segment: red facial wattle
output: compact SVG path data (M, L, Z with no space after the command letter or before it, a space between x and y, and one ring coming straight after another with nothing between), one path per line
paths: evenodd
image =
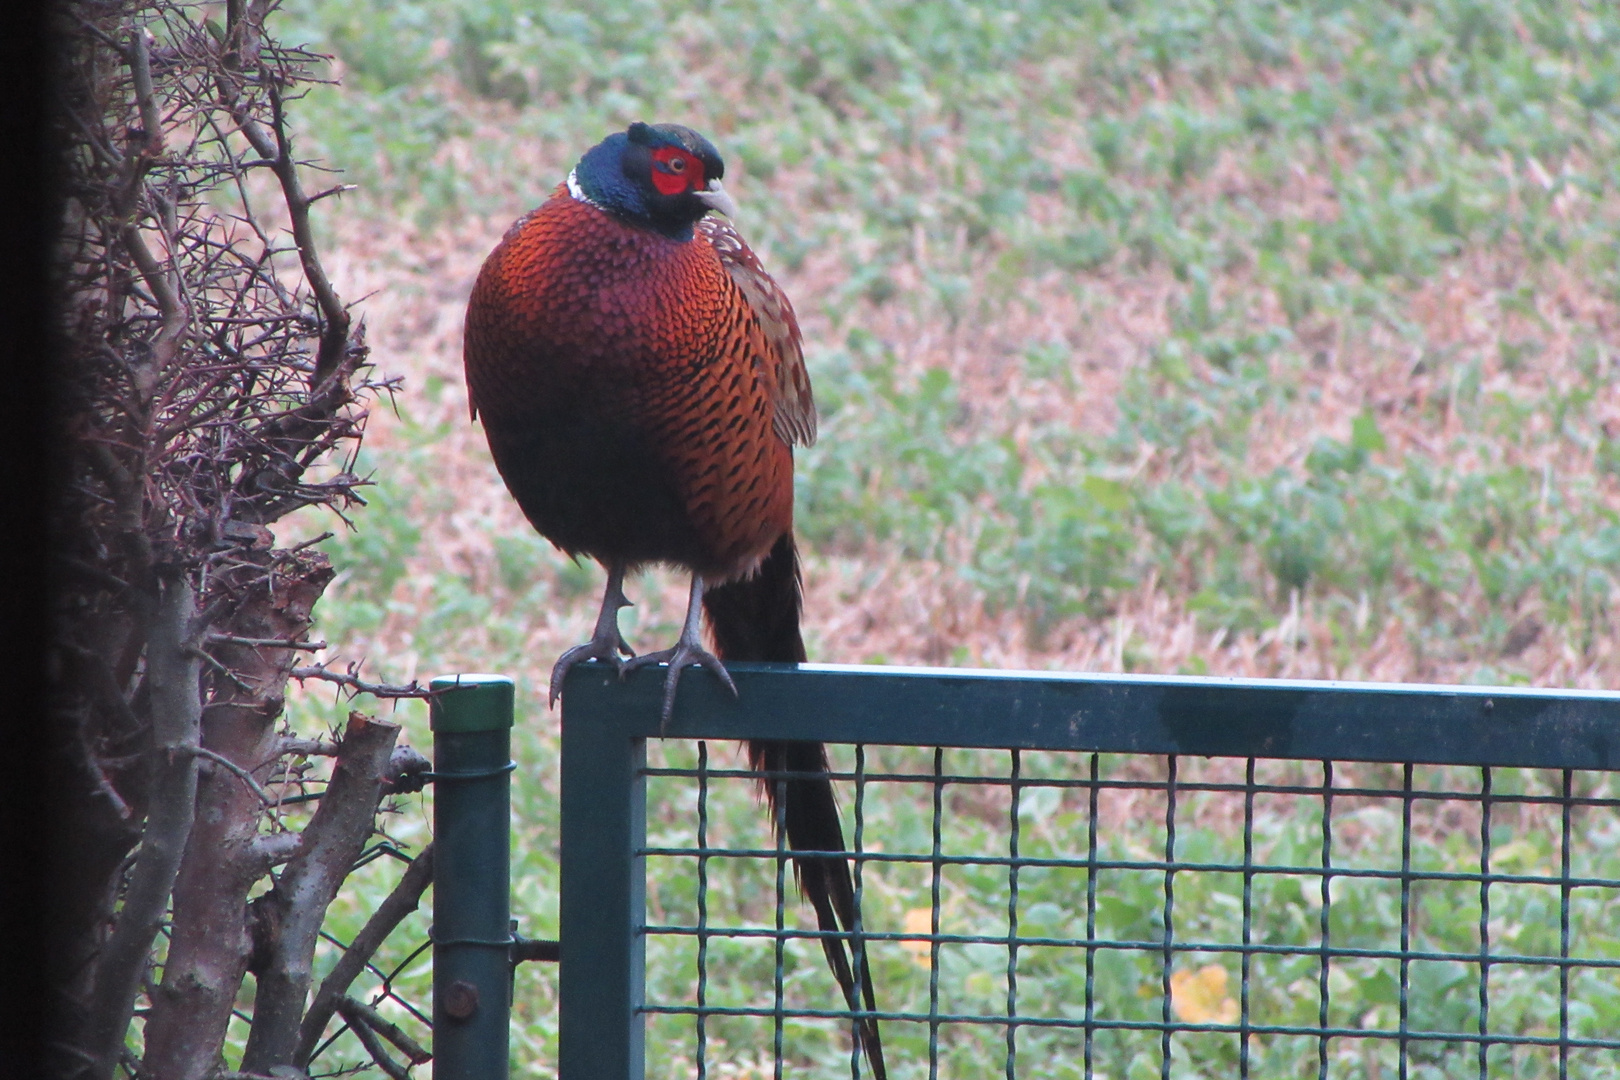
M652 181L658 192L667 196L675 195L694 190L704 190L706 183L703 164L700 159L679 147L666 146L655 149L652 154L654 165L652 172Z

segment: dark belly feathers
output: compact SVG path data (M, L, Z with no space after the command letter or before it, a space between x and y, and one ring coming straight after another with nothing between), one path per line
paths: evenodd
M749 572L791 526L791 450L774 431L770 378L761 359L767 346L757 318L702 234L684 243L621 224L562 192L514 227L485 264L468 305L467 346L469 387L500 471L533 525L561 549L611 562L678 564L718 580Z

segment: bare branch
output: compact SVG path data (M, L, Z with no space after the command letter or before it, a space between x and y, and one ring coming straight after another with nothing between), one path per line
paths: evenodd
M108 776L105 767L85 740L81 739L81 747L89 768L95 781L97 793L107 799L120 819L126 821L130 819L133 813L129 805L118 792Z
M297 832L285 831L266 834L256 839L253 850L263 866L267 868L285 863L296 856L302 845L302 834Z
M371 832L389 758L400 728L352 712L330 783L310 824L304 829L304 847L288 865L267 898L277 913L267 968L259 972L254 1017L241 1067L247 1070L266 1070L292 1063L312 974L313 955L324 914Z
M284 735L278 741L274 750L274 757L293 756L335 756L338 751L339 744L321 739L312 739L288 735Z
M358 678L359 664L352 665L347 673L334 672L324 665L317 665L294 668L290 673L290 677L302 681L312 679L331 682L350 689L357 694L363 693L380 698L432 698L436 692L414 680L410 684L399 685L369 682Z
M274 162L272 169L280 182L305 275L315 296L325 322L310 388L315 392L339 366L347 344L351 318L347 309L332 287L319 258L309 217L310 199L304 194L291 153L290 139L285 129L281 95L274 75L266 70L261 73L269 92L272 109L272 130L268 132L256 121L244 115L237 117L242 132L260 155Z
M416 909L433 876L434 847L430 843L408 867L399 882L350 944L321 985L300 1027L298 1046L292 1064L307 1069L311 1057L340 999L346 995L349 987L365 968L381 944L408 915Z
M266 638L243 637L227 634L211 634L207 639L209 643L221 643L245 646L264 647L273 647L296 650L311 651L319 651L328 647L325 641L312 642Z
M162 153L164 143L162 125L156 105L156 98L151 75L148 34L143 28L132 32L130 45L124 52L130 67L136 101L139 108L143 131L143 152L154 157Z
M189 310L182 297L177 273L166 271L151 253L132 214L134 201L149 163L163 152L163 134L152 81L146 30L134 31L130 47L125 52L130 66L135 97L143 125L138 136L136 152L129 156L130 172L123 200L123 214L128 218L121 230L121 241L136 264L162 315L162 327L153 342L149 358L137 373L136 386L142 414L147 413L147 402L156 387L159 373L171 366L189 322ZM172 212L172 203L154 196L154 202ZM173 250L173 230L166 230L171 254Z
M237 770L211 770L198 793L199 818L175 889L171 939L163 979L146 1024L145 1065L156 1076L193 1080L207 1075L217 1061L242 980L254 960L256 942L243 911L264 911L264 904L248 905L248 894L279 857L297 857L291 839L275 840L260 833L267 805L262 791L239 782ZM285 649L223 645L219 650L242 678L216 681L204 724L207 749L257 779L275 765L276 729L290 652ZM309 623L311 610L331 573L323 558L308 554L281 560L275 574L261 577L262 567L250 559L240 569L249 586L227 596L233 601L218 613L239 637L297 640Z
M371 1027L365 1015L355 1008L358 1003L347 997L338 1003L338 1009L343 1012L351 1028L375 1063L393 1080L409 1080L409 1070L393 1060Z
M252 687L229 666L201 649L197 649L193 651L196 657L229 682L239 691L243 693L252 693ZM224 707L227 703L217 702L210 702L208 707Z
M351 184L339 184L319 192L309 198L308 202L312 204L327 197L344 193L357 189L359 185Z
M346 995L338 1000L337 1011L353 1028L362 1025L370 1028L404 1053L413 1064L423 1064L432 1059L432 1054L396 1025L388 1021L378 1010Z
M217 752L201 746L184 748L184 752L203 758L225 769L241 780L266 808L277 806L277 800L271 796L256 782L248 771Z
M334 537L333 533L329 531L323 531L323 532L288 549L289 552L295 553L324 542Z

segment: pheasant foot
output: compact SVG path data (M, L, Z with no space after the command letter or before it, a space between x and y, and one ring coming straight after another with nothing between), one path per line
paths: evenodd
M701 576L694 573L687 614L680 637L672 648L642 655L623 662L619 667L621 679L641 666L657 663L667 663L669 667L666 675L660 722L660 735L666 731L672 712L679 680L682 672L687 666L698 665L714 673L735 697L738 692L733 680L721 660L703 646L700 638L702 599L705 587Z
M625 662L619 659L620 652L633 659L636 655L624 640L618 626L618 612L621 608L634 605L624 596L622 588L624 569L622 565L608 566L608 578L601 606L591 640L568 650L559 658L552 669L549 692L549 704L554 707L561 694L563 682L569 669L575 664L585 660L596 659L612 663L622 676Z

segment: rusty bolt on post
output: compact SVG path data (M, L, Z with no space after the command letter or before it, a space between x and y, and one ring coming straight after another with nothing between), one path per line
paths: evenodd
M445 1012L455 1020L468 1020L477 1011L479 1004L479 991L477 986L467 980L457 980L445 989L442 1001Z

